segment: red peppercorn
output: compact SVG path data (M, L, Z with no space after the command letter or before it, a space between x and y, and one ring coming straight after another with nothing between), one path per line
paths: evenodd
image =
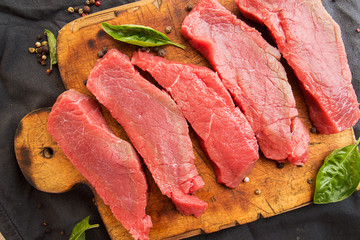
M102 5L101 4L101 2L99 1L95 1L95 5L98 6Z
M360 28L357 28L356 30L359 34L360 32Z

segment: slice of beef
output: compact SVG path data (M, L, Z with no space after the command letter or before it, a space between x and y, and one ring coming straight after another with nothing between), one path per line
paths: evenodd
M344 45L342 41L340 28L326 11L320 0L280 0L276 1L270 0L236 0L236 3L243 14L266 25L276 41L280 51L289 64L294 70L300 82L307 104L312 122L320 133L329 134L339 132L354 126L360 117L360 113L356 96L351 83L351 73L347 61Z
M307 129L297 117L298 113L292 91L287 79L286 72L279 61L280 57L279 51L270 45L262 38L260 33L237 18L215 0L199 0L196 6L184 20L181 31L184 37L188 39L193 47L199 51L207 58L219 75L224 85L230 92L236 103L244 113L254 131L261 150L267 158L283 162L287 160L294 164L301 165L307 160L309 136Z
M191 140L189 136L187 123L179 108L167 93L160 90L145 79L137 72L127 56L112 48L103 58L98 61L88 77L87 87L96 97L111 113L114 118L123 126L135 148L143 158L155 181L163 194L171 198L180 212L184 214L193 214L198 217L204 212L207 204L191 194L205 185L194 164L194 157Z
M208 68L194 65L172 62L160 57L157 57L149 53L140 51L133 54L132 61L133 64L150 73L159 84L167 90L178 105L198 136L211 161L212 161L218 182L222 183L229 187L234 188L250 173L259 157L258 152L258 147L254 133L245 117L242 113L234 104L229 94L221 82L217 74Z
M68 90L60 95L53 107L49 116L47 128L50 134L58 144L61 149L79 171L90 183L103 200L105 204L109 205L114 215L131 234L136 239L149 239L148 235L152 224L150 216L146 215L145 210L148 199L148 188L144 172L141 165L140 158L131 144L115 136L107 124L101 112L101 108L94 99L86 95L73 90Z

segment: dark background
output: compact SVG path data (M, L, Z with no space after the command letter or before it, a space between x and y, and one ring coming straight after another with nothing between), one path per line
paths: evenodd
M24 178L16 162L13 143L16 127L19 122L27 113L38 108L52 106L58 96L64 89L57 67L50 76L45 75L46 68L37 63L34 55L29 54L28 47L32 47L36 39L36 35L41 34L46 27L55 33L67 23L79 17L77 14L70 14L66 11L69 6L84 5L84 1L76 0L72 1L38 0L0 0L0 7L0 160L0 231L7 240L68 239L74 225L79 221L90 214L90 223L100 223L100 228L87 231L87 240L109 239L96 208L92 202L92 192L86 187L80 186L69 192L61 194L50 194L41 192L30 186ZM339 203L324 205L312 205L267 219L261 219L255 222L211 234L198 236L190 239L285 239L360 239L360 193L356 192L349 198ZM359 99L360 89L360 33L356 33L356 28L360 27L360 0L323 0L323 4L335 20L341 27L350 67L353 75L353 83ZM93 12L127 3L123 0L103 0L101 7L92 7ZM360 124L355 127L356 137L360 136ZM45 227L41 225L43 221L49 224ZM65 231L65 236L60 235L60 231ZM46 233L46 227L50 229L51 233Z

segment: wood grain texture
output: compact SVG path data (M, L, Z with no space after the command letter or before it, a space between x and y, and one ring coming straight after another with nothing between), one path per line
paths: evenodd
M302 167L298 167L288 164L282 169L277 168L275 162L261 157L249 177L250 183L241 183L237 189L229 189L217 183L209 161L199 145L194 132L190 130L198 170L205 182L205 187L195 192L197 196L208 203L208 207L205 213L198 219L194 217L180 215L170 200L161 194L147 169L146 174L149 183L150 197L146 212L152 217L153 227L150 232L150 239L179 239L199 234L203 232L208 233L237 225L254 221L261 217L269 217L304 206L311 203L315 185L307 183L308 178L315 179L318 170L322 164L325 156L335 149L354 143L354 136L352 128L340 133L331 135L323 135L315 133L310 133L311 140L309 161ZM64 84L67 89L75 89L81 92L91 95L83 83L97 60L97 52L104 47L115 48L130 56L137 48L114 40L102 31L100 23L105 21L111 24L142 24L163 32L166 26L171 26L172 30L169 36L171 40L186 46L185 50L170 46L165 47L167 59L210 67L209 63L196 51L189 44L180 34L181 23L188 12L184 9L188 3L196 4L194 1L176 0L156 1L146 0L92 14L73 21L60 30L58 37L58 64ZM71 164L46 131L47 118L49 109L43 109L31 113L24 118L19 125L15 141L16 156L23 174L32 185L38 189L47 192L63 192L69 190L76 183L88 183ZM131 237L118 221L114 218L110 210L94 192L99 211L112 239L131 239ZM312 127L302 95L296 83L296 78L290 68L285 65L295 96L301 119L308 128ZM103 108L103 112L108 123L117 135L125 140L129 140L126 134L119 124L112 118L107 110ZM227 0L222 0L221 3L239 17L239 13L233 1ZM53 148L53 155L51 159L44 158L42 152L45 147ZM259 195L253 194L256 189L260 189L263 193Z

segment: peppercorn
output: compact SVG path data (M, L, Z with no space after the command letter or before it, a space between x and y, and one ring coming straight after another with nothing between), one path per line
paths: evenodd
M35 45L37 48L41 47L41 43L40 42L36 42Z
M245 177L243 180L244 183L248 183L250 181L249 177Z
M78 12L79 11L79 7L77 6L75 6L74 9L75 12Z
M172 26L167 26L165 29L165 33L168 34L170 33L172 28L170 27Z
M187 11L191 11L193 9L193 5L189 3L188 5L187 3L186 9Z
M35 48L30 48L28 49L30 53L35 53Z
M43 34L45 35L43 36L47 36L47 34L45 30Z
M93 5L95 4L95 0L90 0L90 4Z
M97 52L97 56L100 58L101 58L105 55L104 54L101 50Z
M42 46L42 54L45 55L49 53L49 47L47 46Z
M42 60L41 63L42 66L46 66L46 60Z
M101 51L104 53L102 54L106 54L108 52L108 48L107 47L103 47Z
M85 3L86 5L90 5L90 1L88 0L86 0Z
M42 60L46 60L47 58L47 56L46 55L42 55L41 59L42 57Z
M51 232L51 228L46 228L45 233L50 233Z
M311 133L316 133L317 131L318 130L314 127L311 127L310 130Z
M63 229L60 233L61 236L64 236L65 235L65 231Z
M83 9L81 7L78 11L79 15L82 15L83 13Z
M307 182L310 184L314 183L313 182L313 180L314 179L311 178L307 179Z
M41 54L43 50L42 51L42 47L38 47L40 48L36 48L35 52L36 50L36 54L37 53Z
M166 52L166 50L164 49L159 49L157 53L158 56L163 57L165 56Z
M95 0L95 4L98 8L101 4L102 3L98 0L96 2Z
M46 72L47 75L50 75L52 71L51 69L47 69Z
M48 223L44 221L43 223L42 221L42 226L46 227L47 225L48 227Z
M74 13L74 11L75 11L73 7L69 7L68 10L69 13Z
M359 34L360 32L360 28L357 28L356 30Z
M41 40L42 38L42 37L39 33L37 36L37 40Z
M154 52L158 52L160 49L161 48L157 46L153 48Z
M41 46L47 46L48 44L48 42L47 41L43 41L41 44L43 45Z
M150 52L150 48L148 47L142 47L140 50L143 52Z
M284 168L284 163L277 163L277 168L281 169Z
M90 8L89 6L84 6L83 11L85 13L89 13L91 9Z
M263 192L259 189L257 189L253 192L257 195L259 195Z

